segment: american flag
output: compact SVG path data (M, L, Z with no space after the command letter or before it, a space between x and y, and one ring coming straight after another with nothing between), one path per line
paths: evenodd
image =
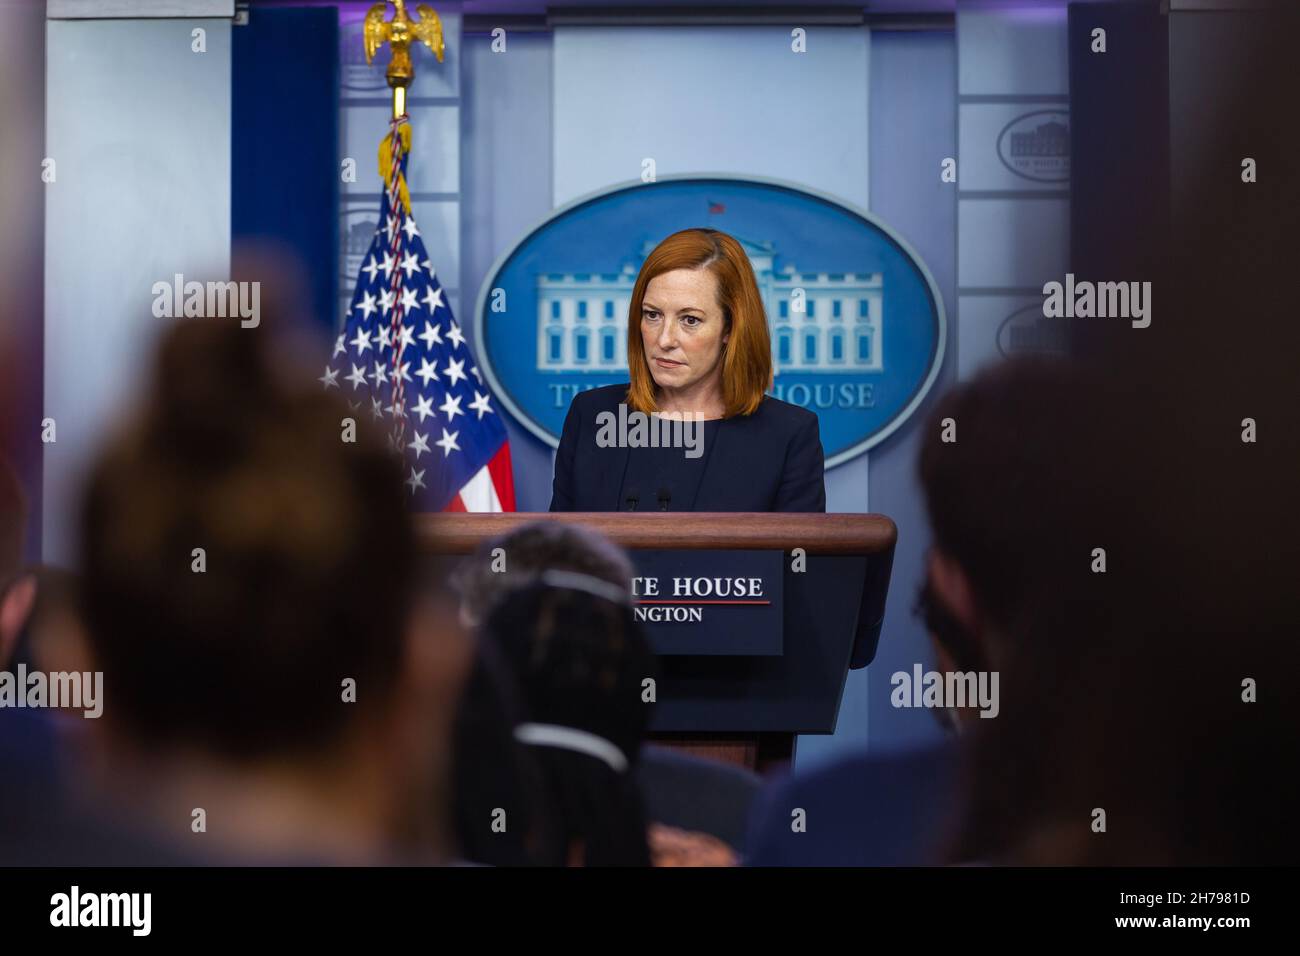
M383 193L380 221L358 275L349 311L321 383L344 390L354 411L384 425L392 445L404 454L407 487L413 511L515 511L513 478L506 430L462 332L449 307L410 210L405 176L410 140L406 116L395 121L380 151L389 150L388 183Z

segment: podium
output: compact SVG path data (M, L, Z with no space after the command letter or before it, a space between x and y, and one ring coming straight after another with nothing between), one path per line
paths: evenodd
M790 758L797 733L833 733L848 670L867 666L875 658L898 530L890 518L877 514L781 513L519 513L442 513L418 518L422 548L444 560L469 554L481 544L534 521L578 523L603 534L627 550L637 570L633 601L660 662L652 739L684 750L759 769Z

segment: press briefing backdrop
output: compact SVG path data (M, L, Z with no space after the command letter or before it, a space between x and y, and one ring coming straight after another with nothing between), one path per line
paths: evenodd
M918 428L935 396L950 382L964 340L951 320L957 313L957 191L939 178L943 159L957 156L958 41L952 30L872 31L859 27L810 27L807 54L788 53L772 71L754 71L746 64L789 49L789 29L772 27L577 27L509 34L507 52L494 53L488 33L462 30L457 3L439 5L449 25L447 64L424 64L427 87L412 91L414 200L425 237L469 333L474 300L496 258L566 199L640 175L640 159L654 157L660 173L722 172L790 181L863 208L906 242L930 271L950 322L951 346L929 398L898 431L866 453L826 473L829 510L885 512L899 526L899 542L880 652L872 667L849 676L835 737L801 739L797 759L807 764L850 746L896 747L938 734L932 720L888 704L889 674L930 660L929 642L911 611L929 535L915 479ZM46 411L59 418L59 444L45 449L44 558L69 560L73 490L67 483L137 379L157 322L147 310L150 282L178 271L199 273L230 256L232 192L242 188L232 170L231 41L229 20L58 21L50 23L49 150L66 169L86 171L47 193ZM337 168L345 157L357 160L357 183L339 183L337 195L301 196L304 207L338 205L338 276L351 272L349 235L375 199L374 152L383 130L383 104L352 50L354 6L340 20L338 154L296 158ZM546 510L553 449L508 418L520 510ZM682 68L622 75L617 51L629 44L660 52L668 64L709 57L709 84ZM207 70L194 70L187 41L194 26L207 28ZM170 117L166 150L157 149L158 116ZM122 197L152 196L148 215ZM112 181L95 169L111 155ZM130 250L130 275L121 275L123 250ZM1014 235L999 254L1017 256ZM112 57L114 70L93 66Z

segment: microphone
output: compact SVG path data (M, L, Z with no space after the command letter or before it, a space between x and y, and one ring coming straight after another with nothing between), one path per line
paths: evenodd
M629 511L636 511L639 500L638 492L634 489L629 491L625 499L626 506L624 510Z
M660 511L668 511L668 505L671 499L671 494L669 488L663 487L657 491L657 499Z

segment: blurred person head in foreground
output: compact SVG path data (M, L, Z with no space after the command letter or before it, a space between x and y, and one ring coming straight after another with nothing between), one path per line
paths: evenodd
M1098 426L1089 405L1089 383L1075 364L1062 357L1018 356L986 367L973 378L950 389L933 408L925 430L917 468L933 535L926 559L926 576L916 605L934 644L939 673L1001 672L1019 652L1020 620L1046 596L1050 599L1077 570L1079 553L1097 531L1094 472L1099 464L1087 433ZM935 712L944 723L961 733L997 715L970 698L968 706Z
M602 535L582 527L551 521L532 522L481 544L475 552L461 561L449 578L458 599L460 622L475 633L474 659L455 722L453 797L456 831L461 854L468 860L499 865L553 862L554 850L545 845L549 808L535 752L514 738L515 727L524 720L524 703L516 678L495 641L481 629L491 609L509 592L529 585L543 570L558 569L589 574L624 590L630 590L633 568L625 553ZM501 832L499 810L512 822Z
M1089 417L1084 382L1063 358L1021 357L990 366L946 392L930 412L924 430L918 472L933 535L918 605L933 644L937 674L957 698L944 701L950 708L929 711L958 736L895 751L862 750L774 783L753 815L746 857L748 865L888 866L941 862L962 809L962 767L974 738L999 719L1004 692L999 675L1022 651L1020 621L1044 595L1054 595L1078 567L1077 552L1086 542L1091 449L1076 441ZM795 807L823 822L815 831L791 832L790 814ZM894 683L893 696L908 690Z
M501 650L522 693L526 720L515 729L516 737L530 747L542 769L551 816L543 857L548 864L649 866L650 862L645 811L634 773L649 724L650 707L643 699L643 681L656 676L655 659L633 614L629 591L589 575L567 571L543 571L528 586L512 591L492 608L484 629Z
M565 823L556 819L548 788L541 786L539 760L561 760L543 748L523 745L514 738L514 728L525 720L526 697L495 636L482 626L494 608L513 593L538 582L543 571L574 572L629 596L635 568L625 550L601 534L583 526L560 521L535 521L484 542L454 570L450 583L459 595L461 623L477 630L476 659L457 720L455 792L457 828L466 858L488 862L566 863L570 858L558 835ZM655 865L730 865L736 858L728 845L701 832L672 827L654 820L649 827L649 846ZM662 751L653 747L639 753L635 771L642 794L665 796L665 787L681 783L679 778L664 779L657 769L699 775L701 767L679 756L667 763ZM523 847L513 847L504 834L493 832L491 810L518 806L522 817L508 811L511 819L523 819L529 831ZM607 705L593 700L593 708Z
M451 715L465 664L453 630L433 625L434 610L415 598L416 548L397 459L359 416L349 437L350 409L273 346L274 321L252 331L215 318L180 322L163 337L142 410L115 436L91 472L82 515L83 608L92 658L104 674L104 731L108 780L127 792L154 826L204 853L246 860L370 862L391 859L418 845L439 857L443 835L429 821L428 807L440 805Z
M1274 103L1298 86L1291 43L1300 25L1300 11L1291 4L1235 23L1255 36L1239 70L1221 77L1216 123L1198 127L1198 150L1175 156L1173 181L1150 183L1172 199L1168 243L1160 224L1116 208L1116 241L1135 248L1100 278L1150 280L1157 308L1149 328L1080 319L1079 346L1093 384L1087 392L1088 427L1073 430L1072 440L1091 442L1088 495L1075 503L1090 528L1072 574L1015 625L1023 636L1002 683L1002 714L983 727L976 753L971 804L954 856L1026 864L1161 865L1293 864L1300 852L1300 777L1291 770L1300 727L1294 676L1300 669L1300 587L1300 509L1296 504L1296 478L1300 473L1300 407L1294 397L1300 328L1294 317L1294 270L1300 247L1291 210L1300 208L1300 178L1285 173L1246 183L1240 175L1243 154L1265 169L1288 170L1300 149L1300 126L1277 122Z
M1300 846L1293 810L1300 800L1294 773L1271 770L1289 760L1300 731L1289 675L1300 669L1300 653L1294 637L1295 587L1295 520L1287 515L1281 475L1300 473L1294 451L1255 450L1242 443L1237 422L1203 408L1180 385L1161 386L1160 393L1113 375L1096 375L1086 407L1093 419L1062 429L1061 439L1092 456L1085 480L1063 460L1059 493L1078 512L1070 535L1048 545L1048 563L1072 557L1073 571L1054 575L1006 626L1004 640L1016 650L1002 662L1000 714L996 720L975 721L968 809L951 854L954 859L1033 865L1224 865L1292 862ZM1200 421L1200 435L1179 423Z

